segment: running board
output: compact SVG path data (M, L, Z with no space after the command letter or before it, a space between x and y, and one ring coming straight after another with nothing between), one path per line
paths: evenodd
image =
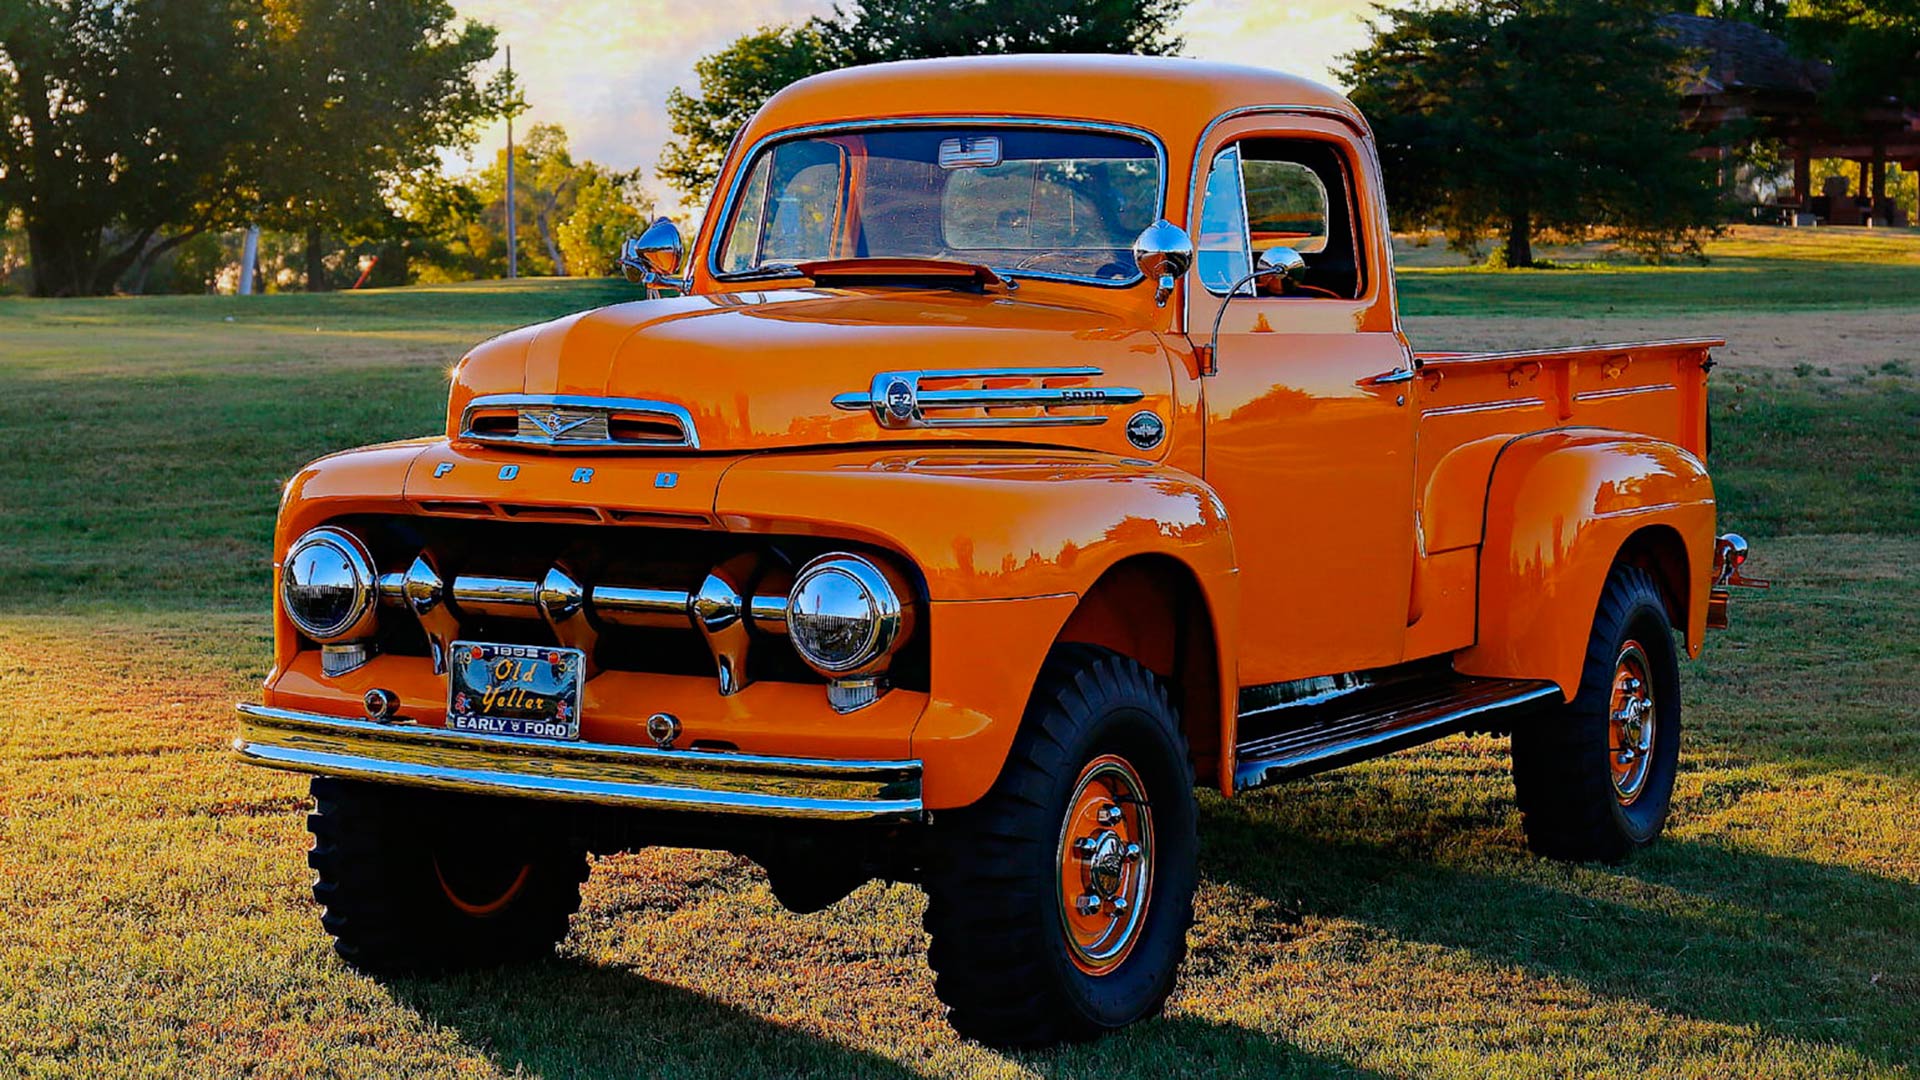
M1509 725L1514 717L1562 699L1559 687L1547 682L1465 677L1450 673L1434 678L1369 680L1242 714L1235 766L1235 791L1243 791L1373 758L1467 730L1494 730Z

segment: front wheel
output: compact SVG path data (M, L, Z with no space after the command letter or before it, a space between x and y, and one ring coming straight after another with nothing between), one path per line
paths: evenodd
M441 971L531 960L548 955L564 936L589 870L585 852L552 827L549 815L505 801L425 792L318 776L310 785L316 808L307 821L315 842L308 861L317 874L312 895L324 908L322 923L335 940L336 952L357 967L378 971Z
M1665 826L1676 776L1681 730L1678 658L1662 593L1646 570L1617 566L1606 581L1590 637L1580 687L1572 703L1517 727L1513 737L1513 771L1527 839L1536 853L1561 859L1613 862L1652 842Z
M1034 1045L1092 1036L1156 1014L1169 994L1184 954L1197 872L1197 811L1184 740L1164 685L1144 666L1104 649L1066 645L1048 658L1001 776L979 804L937 818L928 865L930 960L951 1024L964 1035L997 1045Z

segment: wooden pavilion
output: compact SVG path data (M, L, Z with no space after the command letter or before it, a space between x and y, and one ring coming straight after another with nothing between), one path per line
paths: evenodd
M1741 120L1756 122L1764 133L1785 141L1794 155L1793 194L1778 201L1783 216L1798 223L1906 225L1911 221L1908 210L1886 196L1887 164L1898 163L1903 170L1920 172L1920 108L1892 99L1839 118L1830 115L1821 99L1833 81L1829 64L1795 57L1781 38L1748 23L1687 15L1667 15L1660 20L1683 46L1702 55L1704 63L1685 90L1685 105L1694 124L1711 131ZM1811 191L1811 161L1816 158L1841 158L1858 163L1857 185L1830 179L1822 192Z

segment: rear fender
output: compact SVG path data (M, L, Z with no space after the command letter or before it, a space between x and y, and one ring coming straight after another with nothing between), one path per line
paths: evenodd
M1704 632L1716 510L1711 482L1701 461L1683 448L1654 438L1590 429L1570 429L1517 437L1500 452L1488 486L1478 588L1476 644L1455 655L1455 669L1469 675L1554 681L1569 701L1577 691L1589 635L1607 574L1623 555L1640 559L1659 551L1663 584L1674 597L1690 655L1698 655Z

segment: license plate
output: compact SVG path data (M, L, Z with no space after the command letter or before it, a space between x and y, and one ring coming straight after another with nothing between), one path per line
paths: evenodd
M578 740L585 662L581 649L473 642L456 642L452 644L446 729L453 731L511 735L560 740Z

